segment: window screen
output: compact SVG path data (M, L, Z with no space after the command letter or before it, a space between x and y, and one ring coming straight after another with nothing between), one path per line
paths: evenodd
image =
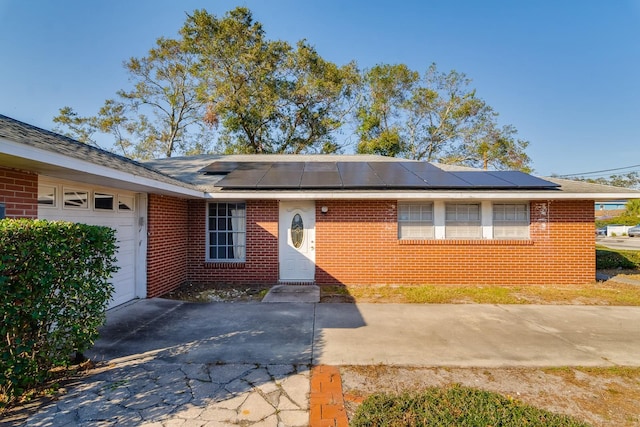
M481 209L479 203L470 204L468 203L447 203L445 214L445 235L447 239L482 239L481 216Z
M434 238L433 214L433 203L429 202L410 202L398 203L398 239L430 239Z
M495 239L529 239L529 208L527 203L512 203L510 204L493 204L493 235Z

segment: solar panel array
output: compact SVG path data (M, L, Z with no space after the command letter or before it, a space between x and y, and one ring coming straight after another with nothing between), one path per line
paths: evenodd
M286 190L305 189L341 189L346 190L371 189L552 189L559 185L518 171L446 171L426 162L393 161L385 162L323 162L297 162L293 161L275 162L238 162L216 161L200 171L210 175L226 175L215 185L224 189Z

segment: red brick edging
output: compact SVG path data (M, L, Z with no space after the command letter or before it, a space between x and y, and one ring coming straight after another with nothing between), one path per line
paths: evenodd
M344 404L341 379L339 371L336 367L320 365L313 368L311 372L310 399L310 427L348 427L348 421Z

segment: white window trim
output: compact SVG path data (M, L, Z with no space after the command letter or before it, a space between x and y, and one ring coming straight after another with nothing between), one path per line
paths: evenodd
M398 201L397 205L398 209L398 218L397 222L398 228L398 240L430 240L434 239L434 219L433 219L435 207L433 201L409 202L404 202ZM405 220L400 220L400 212L401 206L424 206L429 204L431 208L432 217L431 221L425 220L412 221L411 219ZM401 236L401 230L403 225L411 225L422 228L426 235L416 236Z
M90 210L91 206L91 191L87 189L76 188L72 187L64 187L61 196L61 202L63 209L78 210ZM66 195L68 192L71 193L73 192L78 193L86 193L86 206L70 206L66 204Z
M53 204L45 204L37 203L39 209L40 208L53 209L58 208L59 202L59 193L57 185L49 184L38 184L38 201L40 194L40 189L48 188L53 190Z
M210 201L206 203L205 214L206 243L205 248L205 258L206 262L215 263L226 263L230 264L237 263L245 263L246 261L248 236L247 229L247 205L246 201L228 200L216 200L214 201ZM212 258L209 256L210 252L211 242L210 243L211 233L209 227L209 206L220 204L225 203L244 204L244 255L242 258L232 259L224 259Z
M495 240L526 240L530 239L530 230L531 220L530 203L516 202L508 202L493 202L492 205L492 234L491 238ZM495 237L496 226L494 225L494 217L495 213L494 206L497 205L524 205L525 207L526 219L519 223L515 220L514 225L518 227L526 228L526 236L515 236L499 237Z
M497 241L512 240L528 240L531 238L530 233L531 217L530 202L513 201L507 200L503 201L489 200L484 200L480 201L474 200L463 200L452 202L441 200L430 201L426 200L423 201L411 201L408 203L433 203L433 238L400 238L398 229L398 240L448 240L452 241L459 240L493 240ZM471 204L480 204L480 215L481 237L476 238L472 237L464 238L446 238L446 203ZM527 237L494 237L494 215L493 208L494 204L513 204L526 205L528 234ZM398 206L404 201L397 200ZM400 221L398 217L397 225L400 226Z
M461 205L478 206L478 220L468 221L450 221L449 224L453 223L460 224L460 227L469 227L470 229L477 230L478 234L477 236L470 235L451 237L445 237L449 240L478 240L483 238L483 211L481 202L474 201L472 202L461 201L459 202L449 202L445 203L445 233L455 229L455 225L447 225L446 214L446 208L447 204L457 206Z
M114 194L102 191L94 191L93 194L92 204L92 208L94 211L101 212L112 212L116 210L116 205L118 202L118 197ZM113 204L111 209L100 208L96 207L96 194L102 195L105 196L111 196L112 200L113 200Z
M136 199L134 196L130 195L122 194L118 194L115 203L117 203L117 208L118 212L135 212L136 208L135 205ZM131 203L131 209L120 209L120 203L122 199L130 199Z

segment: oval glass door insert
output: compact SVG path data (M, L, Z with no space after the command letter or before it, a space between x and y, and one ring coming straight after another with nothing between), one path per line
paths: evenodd
M300 248L303 242L304 234L304 226L302 218L300 214L295 214L292 220L291 229L291 235L292 243L295 248Z

